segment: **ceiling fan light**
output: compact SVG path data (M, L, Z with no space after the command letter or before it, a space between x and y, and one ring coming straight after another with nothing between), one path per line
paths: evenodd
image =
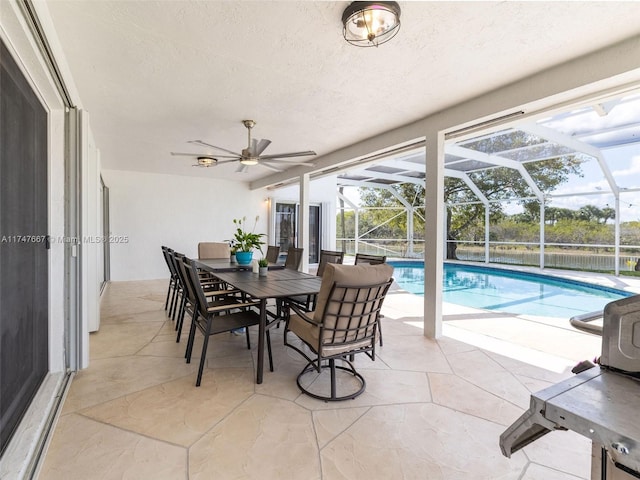
M198 165L208 167L217 164L218 160L217 159L213 157L199 156L198 158L197 156L197 161Z
M258 158L256 157L243 157L240 161L241 164L244 165L249 166L253 166L258 164Z
M343 30L343 35L346 41L353 45L361 47L368 47L377 46L390 40L398 33L400 26L400 5L396 2L392 2L382 1L378 2L372 1L357 1L351 3L344 11L342 16Z

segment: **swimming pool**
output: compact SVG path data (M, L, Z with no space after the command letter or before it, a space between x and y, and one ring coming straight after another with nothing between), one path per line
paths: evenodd
M444 264L443 301L475 308L519 314L526 314L553 317L570 318L576 315L602 310L608 302L632 295L622 291L543 275L470 265ZM388 262L394 266L394 278L403 289L418 295L424 295L424 266L422 262Z

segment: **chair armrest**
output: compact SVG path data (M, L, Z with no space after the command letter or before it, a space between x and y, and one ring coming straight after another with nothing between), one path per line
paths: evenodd
M314 313L312 312L306 312L308 311L302 309L297 305L293 303L289 303L289 307L303 320L308 323L315 325L321 325L312 318L307 315L310 313Z
M207 313L217 313L235 309L239 309L253 307L259 307L259 302L238 302L240 301L226 302L223 301L219 302L213 302L207 306Z
M223 296L234 295L241 292L240 291L240 290L233 288L232 289L218 290L205 290L204 292L207 297L216 296Z

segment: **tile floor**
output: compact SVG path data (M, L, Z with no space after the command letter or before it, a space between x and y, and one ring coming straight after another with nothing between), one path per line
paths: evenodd
M91 366L75 376L39 474L39 480L146 479L160 480L243 479L355 479L472 479L565 480L588 479L590 468L590 442L572 432L553 432L508 459L501 455L497 438L528 406L530 393L572 375L568 370L579 360L596 356L600 340L548 319L513 317L444 305L444 336L435 342L422 336L422 299L399 291L390 292L384 307L384 343L374 363L364 356L355 362L367 381L367 391L355 400L328 404L299 394L295 379L304 364L295 352L282 346L282 329L273 330L275 372L265 372L264 384L254 384L256 332L251 331L253 351L247 350L244 336L216 335L210 344L202 387L194 387L198 361L184 363L185 339L176 344L174 326L163 310L167 281L113 282L103 296L101 330L91 336ZM194 352L200 352L200 334Z

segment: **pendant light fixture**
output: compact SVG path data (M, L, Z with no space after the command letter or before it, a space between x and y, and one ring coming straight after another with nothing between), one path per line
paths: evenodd
M388 41L396 35L400 27L400 5L396 2L392 2L356 1L351 3L344 11L342 17L343 27L343 34L346 41L353 45L360 47L375 47Z

